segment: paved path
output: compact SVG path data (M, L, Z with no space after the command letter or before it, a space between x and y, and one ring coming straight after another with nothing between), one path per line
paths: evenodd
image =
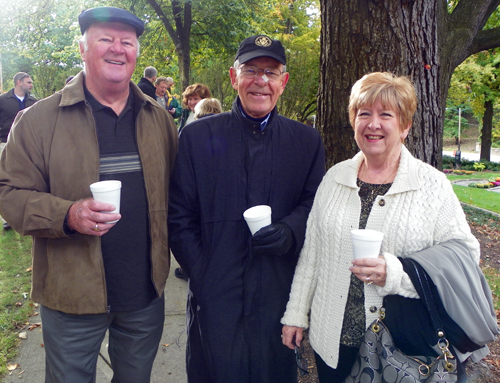
M151 383L186 383L185 364L186 337L185 314L187 287L187 282L177 279L174 275L174 270L178 265L172 256L172 265L165 289L166 304L164 329L159 349L153 367ZM22 340L17 358L12 362L19 364L20 368L13 371L0 382L5 383L40 383L44 381L45 371L45 358L41 328L39 327L27 332L27 340ZM101 347L101 354L98 361L97 376L96 383L110 383L112 375L109 365L109 359L107 351L107 335ZM40 316L34 316L29 319L31 324L40 323Z

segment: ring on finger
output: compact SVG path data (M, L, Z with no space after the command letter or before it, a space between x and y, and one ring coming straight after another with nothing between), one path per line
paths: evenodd
M373 281L369 278L371 277L367 276L365 282L368 286L369 285L373 284Z
M98 223L96 223L94 229L93 230L97 232L101 231L100 230Z

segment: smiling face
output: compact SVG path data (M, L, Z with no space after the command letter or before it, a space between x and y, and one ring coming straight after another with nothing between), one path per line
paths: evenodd
M270 80L266 83L260 72L256 77L248 78L241 76L235 68L230 68L230 75L233 88L237 90L241 103L244 112L251 117L256 118L261 118L267 116L274 108L280 96L284 90L289 77L288 73L282 74L278 80ZM283 71L283 65L275 59L268 57L261 57L246 62L245 65L254 66L260 69L273 68Z
M135 68L138 48L138 42L135 29L131 26L127 24L116 22L94 22L86 32L86 47L80 42L80 50L82 58L85 63L86 81L103 86L120 83L129 83Z
M194 112L195 107L199 102L202 98L198 94L194 94L190 96L188 96L188 108L192 111Z
M398 158L401 150L401 144L408 134L410 125L405 129L401 129L399 115L395 110L382 107L381 101L377 101L372 105L367 105L360 107L357 111L354 123L355 139L359 147L368 159L379 159L392 161Z

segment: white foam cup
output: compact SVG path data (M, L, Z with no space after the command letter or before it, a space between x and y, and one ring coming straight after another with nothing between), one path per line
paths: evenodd
M365 258L376 258L379 256L382 242L384 237L384 233L375 230L365 229L357 229L351 231L352 242L354 259Z
M111 204L115 206L115 211L104 211L101 213L120 213L121 181L115 180L108 180L94 183L90 185L90 189L95 200ZM113 223L118 221L111 221L105 223Z
M252 234L254 234L263 227L267 226L271 224L271 215L272 211L270 206L264 205L259 205L248 209L242 214L247 223Z

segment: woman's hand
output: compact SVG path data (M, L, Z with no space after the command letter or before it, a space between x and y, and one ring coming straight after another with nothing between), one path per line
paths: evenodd
M300 347L303 337L303 328L292 326L290 326L284 325L282 331L282 341L284 345L293 350L296 344L296 346Z
M386 264L385 260L381 254L378 258L366 258L356 259L352 261L353 265L350 269L351 272L356 275L357 278L369 285L374 284L381 287L385 286L386 280Z

